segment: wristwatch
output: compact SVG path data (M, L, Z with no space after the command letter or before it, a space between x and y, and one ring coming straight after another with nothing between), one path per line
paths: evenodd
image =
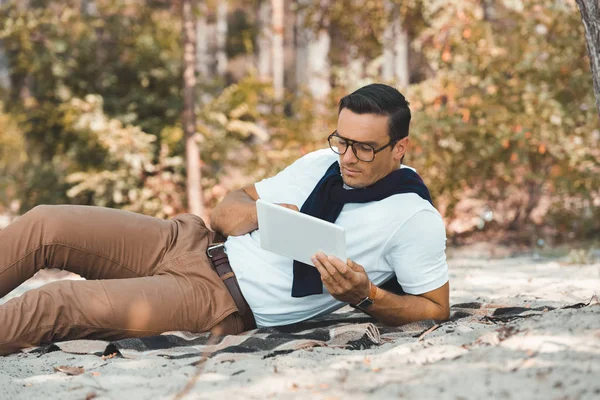
M368 309L373 303L377 293L377 286L376 286L371 283L370 282L370 286L369 295L358 303L354 305L350 305L354 308L356 308L364 311Z

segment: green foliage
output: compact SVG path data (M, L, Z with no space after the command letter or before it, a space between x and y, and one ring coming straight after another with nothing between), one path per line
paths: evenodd
M18 184L23 178L22 172L20 166L23 165L27 158L24 148L23 133L19 128L18 123L11 115L0 112L0 211L2 211L2 205L9 206L12 200L17 199L17 188ZM0 103L0 111L2 108L2 103Z
M497 11L501 16L497 22L486 22L476 1L446 2L431 12L428 29L423 31L417 42L426 51L430 64L436 69L436 77L411 88L409 97L415 106L413 131L416 143L410 161L429 178L435 196L448 217L452 218L460 202L472 198L498 212L495 223L504 228L516 229L532 222L549 224L548 218L575 217L566 226L556 225L559 230L565 231L598 229L598 218L584 229L580 221L592 218L593 200L598 198L599 179L598 120L595 114L582 24L574 4L548 6L548 2L540 0L527 3L527 8L517 10L498 6Z
M198 83L197 138L201 149L204 196L209 208L228 191L272 175L303 154L326 145L324 138L335 127L337 100L360 82L379 80L383 30L398 12L412 40L412 55L419 54L428 72L416 71L418 76L434 76L410 87L406 94L413 108L412 147L405 162L417 169L429 185L437 205L446 218L450 235L466 234L482 228L525 234L584 235L600 230L600 129L595 109L582 23L574 3L545 0L493 2L496 19L485 20L480 0L332 1L326 10L317 1L293 2L294 13L304 13L307 29L327 29L331 36L332 92L325 104L316 105L307 92L287 93L284 102L275 102L271 86L251 75L225 88L221 78ZM76 1L37 0L34 8L21 9L14 1L0 7L0 38L8 59L11 91L0 90L0 212L18 198L23 212L39 203L81 203L117 207L164 217L184 211L184 135L179 121L182 112L181 23L174 3L155 0L141 4L116 0L99 2L95 15L82 14ZM228 56L253 54L257 33L256 2L232 1L227 42ZM356 78L346 71L349 59L365 59L364 75ZM216 3L211 0L206 6L214 11Z
M122 2L102 2L96 16L82 15L76 7L56 2L45 2L45 6L22 10L10 3L0 8L0 38L7 53L12 86L5 107L19 122L24 135L27 159L22 165L23 184L19 186L17 197L22 201L20 210L24 211L40 203L57 203L79 201L86 203L93 201L93 197L72 199L65 195L70 185L65 179L71 172L100 167L108 162L108 154L99 142L90 139L85 131L73 130L68 111L73 99L82 98L91 93L102 96L104 112L126 124L132 124L160 139L162 131L176 124L181 113L180 79L181 47L179 41L179 22L163 7L138 7L133 13ZM161 146L158 142L151 157L155 161L159 160Z
M280 112L283 106L274 100L272 86L253 77L249 76L219 92L199 109L198 115L200 123L198 127L201 155L203 162L203 182L205 201L210 206L215 205L228 190L253 183L278 172L299 156L315 149L323 131L311 132L316 119L313 117L314 105L307 97L291 105L295 112L294 118L282 118Z
M170 217L183 210L181 200L184 189L183 164L181 157L168 157L168 147L164 144L155 163L155 149L156 136L143 132L138 126L124 125L120 120L108 118L103 111L101 97L89 95L84 100L76 99L71 100L66 111L71 124L70 128L98 144L106 154L101 169L91 168L86 171L73 172L66 177L66 182L74 185L67 192L67 196L75 199L89 196L93 204L101 206L116 207L160 217Z

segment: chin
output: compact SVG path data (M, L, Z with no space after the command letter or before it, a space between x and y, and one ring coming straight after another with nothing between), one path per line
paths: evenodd
M346 177L343 177L343 180L344 184L348 186L356 189L365 187L366 185L363 183L357 180L350 179Z

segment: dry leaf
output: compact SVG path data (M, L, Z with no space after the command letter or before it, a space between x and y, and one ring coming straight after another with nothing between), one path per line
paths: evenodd
M102 356L102 360L110 359L115 357L116 355L117 357L117 353L116 352L109 355L105 356L105 355Z
M448 48L449 47L446 47L443 52L442 55L442 60L445 62L449 62L451 59L451 54Z
M540 154L545 154L546 152L546 146L544 144L540 144L538 148L539 155Z
M62 372L68 375L72 376L79 375L85 372L85 369L82 367L62 366L58 366L60 367L54 367L54 371L58 372Z
M480 337L474 342L478 344L479 344L495 346L499 344L500 342L498 332L488 332Z

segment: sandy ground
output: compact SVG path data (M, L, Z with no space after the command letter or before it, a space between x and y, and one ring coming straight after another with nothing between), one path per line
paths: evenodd
M263 359L261 354L237 359L235 354L223 354L205 363L197 381L185 398L298 398L337 399L351 398L472 399L600 399L600 305L596 299L587 308L550 310L540 316L516 320L503 325L495 325L476 317L446 324L422 338L405 338L368 350L360 351L326 348L316 348ZM45 355L21 354L0 358L0 399L173 399L196 372L196 367L189 365L199 358L175 360L153 357L134 360L119 358L105 359L95 356L78 356L57 351ZM458 255L450 260L452 303L479 302L492 305L534 307L542 305L557 307L580 302L588 302L596 294L600 295L600 265L566 265L556 261L519 257L492 260L485 257ZM83 367L86 372L77 376L69 376L53 369L62 365ZM48 276L29 282L13 294L42 283Z

